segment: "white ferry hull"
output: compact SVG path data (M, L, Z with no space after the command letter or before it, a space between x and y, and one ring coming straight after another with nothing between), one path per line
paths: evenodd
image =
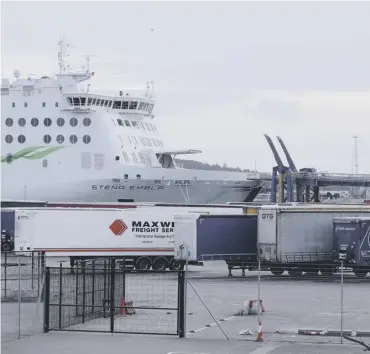
M253 181L247 181L236 184L231 184L220 181L197 181L189 185L182 186L175 185L174 181L164 181L160 184L156 184L154 180L125 180L118 182L111 182L115 179L98 179L96 180L87 180L78 182L60 183L50 183L42 186L28 185L23 188L11 191L7 188L3 188L2 193L2 199L23 200L42 200L50 202L122 202L126 201L141 202L184 203L193 203L198 204L211 203L220 204L228 202L244 202L253 188L259 185Z

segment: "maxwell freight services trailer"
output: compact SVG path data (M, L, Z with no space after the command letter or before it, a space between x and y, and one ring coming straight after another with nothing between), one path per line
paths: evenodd
M46 255L59 256L66 256L76 258L87 258L112 256L133 259L137 268L142 269L163 269L180 267L174 261L174 214L161 212L138 212L126 210L70 209L25 209L15 210L15 251L21 252L30 250L46 252Z
M264 267L268 266L273 274L278 275L282 274L286 269L295 274L300 274L304 271L316 274L319 270L323 273L331 273L335 270L336 262L334 249L333 222L333 217L357 216L370 216L370 206L346 205L347 206L336 205L313 205L311 206L264 206L259 210L258 219L258 244L260 259Z

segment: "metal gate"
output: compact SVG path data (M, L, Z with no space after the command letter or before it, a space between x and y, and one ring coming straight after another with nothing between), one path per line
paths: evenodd
M184 336L185 314L185 271L144 271L124 269L118 260L112 258L108 260L96 260L79 264L75 268L57 267L47 267L45 272L44 333L52 330L63 331L77 331L123 333L140 334L159 334Z

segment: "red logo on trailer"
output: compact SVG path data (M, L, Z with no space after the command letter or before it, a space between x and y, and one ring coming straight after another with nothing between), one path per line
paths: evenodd
M128 228L126 224L120 219L116 219L109 227L112 232L117 236L121 236Z

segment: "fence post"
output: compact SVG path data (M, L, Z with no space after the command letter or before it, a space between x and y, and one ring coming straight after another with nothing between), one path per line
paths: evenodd
M178 334L180 338L185 338L185 318L186 314L185 307L185 301L186 297L185 290L185 274L182 270L178 272Z
M50 268L48 267L47 266L45 274L44 299L44 313L43 330L44 334L49 332L49 318L50 298Z
M19 255L18 257L18 339L22 338L21 337L21 263Z
M113 333L114 331L114 327L115 299L115 258L112 258L110 264L111 271L110 292L110 332Z
M94 314L95 304L95 260L93 260L92 263L92 289L91 300L92 306L91 310L92 314Z
M84 261L82 264L82 302L82 323L85 323L85 313L86 295L86 271L85 273L86 268L86 264Z
M59 308L58 317L59 329L63 328L62 327L62 298L63 280L63 272L62 263L60 263L59 272Z
M79 279L79 262L76 262L75 265L75 270L76 268L75 275L75 286L76 284L75 293L75 312L76 318L79 314L78 307L78 299L79 291L78 293Z
M4 287L4 298L6 298L7 294L7 252L5 252L4 261L5 261L4 268L4 280L5 282Z

